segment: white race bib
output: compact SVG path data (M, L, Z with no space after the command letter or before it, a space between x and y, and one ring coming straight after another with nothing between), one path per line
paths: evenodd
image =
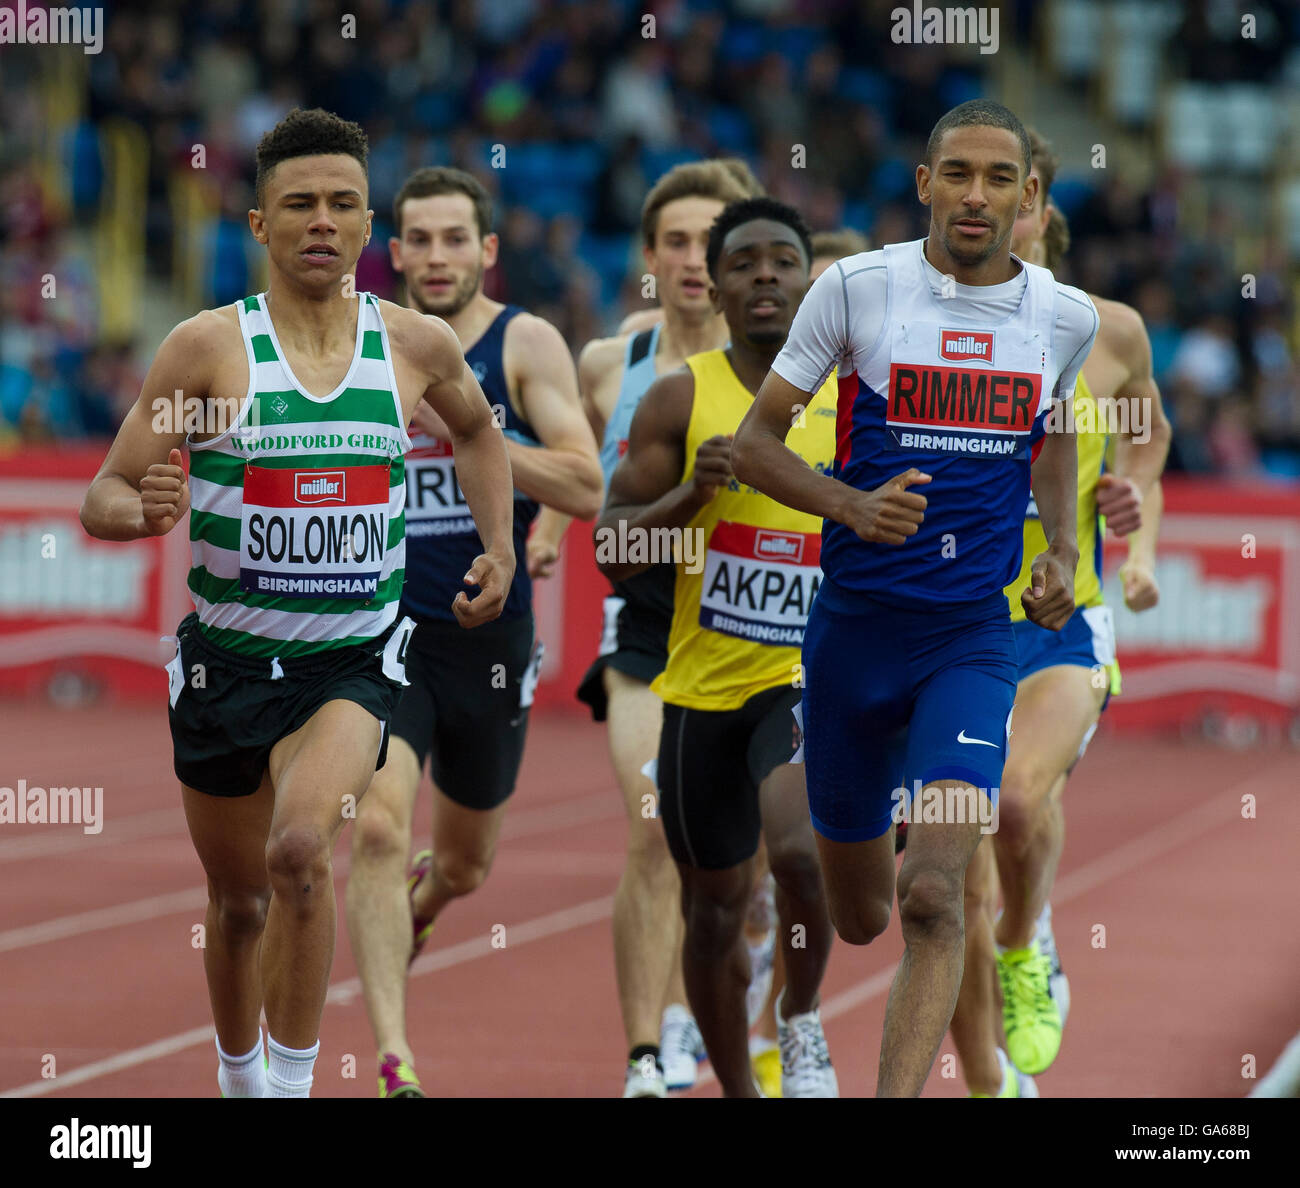
M700 625L705 629L772 646L802 646L807 614L823 576L819 565L821 534L763 528L721 520L715 527L708 543L701 590Z
M240 540L240 588L246 591L290 597L332 599L368 599L376 595L387 546L390 468L387 464L337 468L266 468L248 464L245 470Z
M451 444L420 434L413 449L407 452L405 461L407 490L406 509L406 530L409 537L455 535L477 531L468 504L458 483Z

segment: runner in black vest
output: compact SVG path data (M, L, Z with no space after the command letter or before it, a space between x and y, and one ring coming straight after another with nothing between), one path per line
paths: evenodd
M412 429L413 448L407 456L407 583L401 607L418 623L407 655L410 683L393 722L389 756L359 807L347 899L349 928L380 1057L380 1097L421 1095L405 1033L405 972L447 903L476 889L486 876L522 756L527 719L542 653L534 639L530 573L520 564L500 620L468 635L446 611L480 545L466 510L446 432L436 417L419 418ZM497 254L489 197L475 178L456 169L422 169L406 181L395 202L396 237L390 242L393 264L406 278L409 305L447 320L465 348L466 362L486 394L507 442L515 484L514 549L521 558L540 503L588 520L597 512L602 488L594 441L583 416L571 355L559 332L548 322L485 297L481 281ZM414 802L426 755L434 785L433 848L417 855L408 879L406 875Z

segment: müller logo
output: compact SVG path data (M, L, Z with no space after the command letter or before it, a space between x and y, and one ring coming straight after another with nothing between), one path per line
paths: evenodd
M963 330L941 330L939 353L940 357L952 361L961 361L973 359L992 363L993 332L978 332Z
M342 470L333 472L295 473L294 488L296 502L303 504L318 504L326 502L345 503L345 474Z
M755 555L760 558L774 557L799 563L802 559L805 542L803 536L797 533L787 533L768 530L758 530L755 539Z

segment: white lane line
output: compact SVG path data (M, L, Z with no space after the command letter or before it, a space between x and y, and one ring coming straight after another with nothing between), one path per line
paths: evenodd
M1144 864L1150 860L1214 828L1227 825L1239 819L1240 795L1254 784L1267 785L1271 782L1268 772L1254 776L1205 802L1138 836L1058 879L1051 895L1052 905L1064 904ZM898 968L895 964L827 999L820 1008L823 1021L834 1019L888 991ZM701 1066L696 1087L717 1080L708 1062Z
M197 887L77 914L60 917L32 925L0 932L0 953L137 922L188 910L205 910L207 902L207 887Z
M1255 784L1270 783L1265 771L1089 863L1059 881L1052 900L1062 904L1115 877L1229 819L1227 801L1239 806L1241 791ZM214 1036L211 1026L191 1030L77 1069L54 1080L38 1081L0 1093L0 1098L41 1096L65 1087L75 1085L197 1045ZM507 943L526 943L601 920L612 914L613 898L606 896L516 926L507 925ZM823 1020L833 1019L875 998L890 986L896 969L895 965L849 987L826 1001L822 1009ZM417 960L410 973L414 977L492 953L490 938L477 938L449 948L444 959L441 949ZM359 979L351 978L330 988L326 1002L348 1001L360 991ZM706 1063L695 1083L700 1086L717 1078Z
M183 911L206 908L207 888L203 886L47 920L0 933L0 953L174 914ZM541 834L623 813L616 798L610 813L611 797L598 795L579 798L517 814L514 826L508 816L503 828L504 840ZM621 873L622 859L612 872L599 868L604 860L601 855L575 855L569 863L530 851L527 857L520 855L519 869L528 873L572 874ZM334 863L335 879L345 876L350 866L350 850L345 844ZM507 849L497 861L502 868L514 864Z
M192 1029L78 1068L52 1079L36 1081L0 1093L0 1098L26 1098L43 1096L194 1047L214 1041L215 1029L209 1025ZM612 914L613 896L605 896L565 908L531 920L505 925L506 950L604 920ZM419 958L411 968L410 977L416 977L467 962L500 951L493 948L489 935L460 943ZM355 977L333 984L327 993L327 1005L348 1002L360 992L360 979Z
M186 825L182 808L178 805L170 808L148 811L116 819L106 814L101 834L85 834L81 825L46 827L39 833L23 837L8 837L0 842L0 863L21 861L80 851L86 851L159 834L185 833Z

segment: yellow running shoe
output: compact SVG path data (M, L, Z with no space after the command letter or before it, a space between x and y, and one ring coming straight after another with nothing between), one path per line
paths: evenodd
M751 1051L751 1065L753 1073L762 1094L766 1098L782 1098L782 1069L779 1046L774 1045L757 1051Z
M1051 994L1051 963L1048 957L1040 952L1035 941L1030 947L1004 951L998 955L997 965L1003 1003L1003 1016L1008 1056L1017 1069L1027 1074L1040 1074L1050 1067L1060 1049L1062 1024L1059 1006Z

